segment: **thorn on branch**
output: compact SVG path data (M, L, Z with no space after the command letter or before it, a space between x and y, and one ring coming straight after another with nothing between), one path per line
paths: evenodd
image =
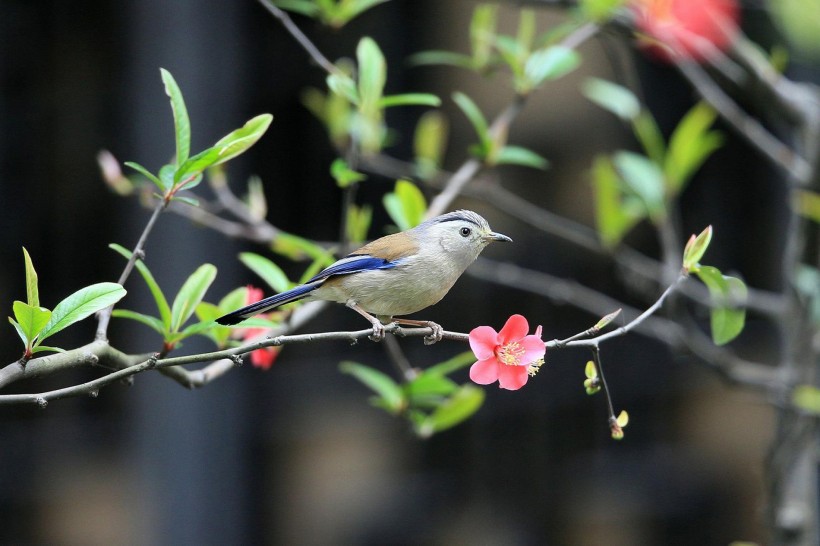
M44 409L48 406L48 401L44 398L40 396L35 398L35 402L38 406L40 409Z
M238 354L234 354L236 355L231 355L230 358L234 363L236 367L242 366L244 363L243 356Z

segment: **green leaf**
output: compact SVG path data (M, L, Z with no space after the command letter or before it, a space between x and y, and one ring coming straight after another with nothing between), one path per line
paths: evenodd
M282 9L310 17L316 17L321 12L319 7L313 0L275 0L273 3Z
M633 132L643 148L647 156L658 165L663 165L666 160L666 144L662 133L651 113L647 110L641 110L639 114L633 119L632 124Z
M412 65L418 66L425 65L446 65L470 69L474 68L474 61L470 56L454 52L438 50L433 50L429 51L423 51L412 55L407 61Z
M414 148L415 160L418 166L420 175L424 178L431 177L441 164L445 150L447 138L448 127L446 118L438 111L429 111L421 116L417 124L414 136Z
M583 14L583 18L598 22L604 22L612 17L617 9L627 1L625 0L580 0L579 5Z
M137 171L150 180L161 190L165 190L163 183L158 177L153 174L140 164L133 162L127 161L123 163L123 164Z
M32 354L42 352L46 352L46 351L63 353L66 352L64 349L58 347L46 346L39 345L32 349Z
M411 407L416 408L425 407L434 409L439 407L442 403L444 398L453 394L460 387L457 383L446 377L436 374L428 374L423 372L415 378L403 386L407 398Z
M609 157L599 156L594 161L592 173L595 201L596 222L602 243L609 248L614 247L632 227L646 215L645 207L635 198L630 199L624 196L620 188L621 181Z
M191 128L187 111L182 94L176 82L170 72L161 67L161 74L165 87L166 94L170 97L174 120L176 145L176 165L181 165L188 159L190 151Z
M273 116L269 114L262 114L249 120L240 128L233 131L216 142L214 146L203 151L190 158L181 165L174 176L174 184L193 177L210 167L224 163L242 154L255 144L264 134L272 122Z
M109 282L102 282L85 287L75 292L60 302L53 310L50 320L40 333L38 343L71 325L91 315L116 303L126 295L126 291L120 284Z
M283 292L287 290L291 287L291 283L281 268L268 258L251 252L240 253L239 258L241 262L255 273L271 287L277 292Z
M184 282L171 307L171 332L179 332L182 326L193 314L197 306L202 300L207 290L215 278L217 270L212 264L203 264Z
M324 267L329 265L335 261L331 253L319 245L309 240L284 232L280 232L271 244L271 250L292 260L302 260L308 257L314 260L321 261Z
M394 191L383 196L383 203L387 211L391 218L402 231L409 229L417 225L423 221L427 208L426 200L422 192L414 183L404 180L397 180Z
M30 306L39 307L38 276L32 262L30 256L25 247L23 247L25 270L25 278L26 286L27 302Z
M611 323L622 313L622 309L620 308L610 313L609 313L603 317L595 324L594 329L599 330L603 329Z
M522 147L509 145L503 147L498 153L495 159L495 164L499 165L504 164L512 164L530 167L538 169L546 169L549 165L549 161L531 150Z
M404 408L405 404L403 393L401 387L391 378L385 374L372 368L354 362L346 361L341 363L339 367L341 372L350 375L354 377L377 394L377 399L380 405L392 413L397 414Z
M661 218L665 213L664 188L664 175L658 166L645 156L627 151L615 152L613 162L622 179L637 196L643 201L649 214L655 219Z
M529 84L530 89L535 88L546 80L552 80L557 79L576 69L580 65L581 59L579 54L574 50L564 46L554 45L534 52L528 57L524 69L524 74Z
M712 237L712 226L710 225L697 236L692 235L686 245L683 256L683 268L687 271L694 271L700 261L708 248Z
M116 309L112 312L112 316L119 318L123 318L133 320L141 323L156 331L165 338L170 333L163 323L159 318L144 314L124 309Z
M582 92L587 98L599 106L609 111L624 120L629 121L633 120L637 117L641 110L641 105L634 93L628 89L620 85L604 80L596 78L589 78L582 84Z
M813 385L797 385L792 392L792 402L797 408L814 415L820 415L820 390Z
M362 206L350 205L347 211L347 220L346 225L348 241L359 243L365 240L372 221L372 207L365 205Z
M387 68L384 56L375 41L367 36L359 41L356 52L358 67L358 93L361 101L359 107L362 112L373 112L379 110L379 103L382 98L383 91L386 80L386 74Z
M29 345L36 339L38 335L44 328L51 318L52 312L48 309L18 301L13 301L13 310L17 324L19 325L21 337L25 336L24 341Z
M333 73L326 78L326 82L330 91L336 95L343 97L351 103L358 106L360 103L359 93L353 80L349 75L341 73Z
M377 106L380 109L397 106L424 106L437 107L441 105L441 100L435 95L427 93L408 93L404 94L385 96L378 101Z
M806 190L797 189L795 193L795 208L800 215L813 221L816 223L820 224L820 194Z
M432 374L441 375L448 375L465 367L474 363L476 360L475 356L472 351L465 351L443 362L434 365L427 368L423 373L428 375Z
M167 300L161 289L147 266L143 261L138 259L135 263L136 268L142 277L154 299L161 319L167 331L171 330L171 310ZM120 245L112 243L109 247L127 259L130 259L132 253Z
M480 141L481 150L483 153L482 158L488 153L491 147L491 139L488 124L483 114L473 100L465 94L460 92L455 92L452 96L453 100L459 107L471 123Z
M743 330L745 322L745 302L748 296L748 290L743 282L739 279L723 275L717 268L710 266L701 266L695 272L708 288L712 305L711 316L711 330L713 342L718 345L724 345L733 339Z
M345 188L355 183L363 181L367 179L367 176L354 170L350 169L346 161L341 158L337 158L332 163L330 169L331 176L335 179L338 187Z
M463 385L448 399L436 409L415 428L418 435L425 438L461 423L473 415L482 406L485 396L484 390L471 385Z
M723 144L723 136L718 132L709 130L717 116L717 112L705 103L701 102L693 107L681 120L670 137L666 159L663 165L663 169L672 190L675 194L681 190L691 177L710 155Z
M495 34L497 14L499 7L493 4L478 4L474 10L470 26L470 37L472 56L472 66L477 70L482 70L491 62L492 58L495 39Z

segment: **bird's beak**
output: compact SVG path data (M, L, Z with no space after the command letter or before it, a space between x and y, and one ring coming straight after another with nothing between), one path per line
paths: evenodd
M486 241L491 242L495 241L500 242L512 242L511 238L505 235L498 233L490 232L483 236Z

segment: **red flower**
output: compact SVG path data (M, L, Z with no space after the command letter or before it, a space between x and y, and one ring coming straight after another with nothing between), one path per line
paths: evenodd
M500 388L516 390L525 385L530 375L535 373L542 362L547 348L541 338L541 326L537 328L534 335L527 335L529 328L526 318L517 314L510 317L499 333L489 326L480 326L472 330L469 335L470 347L479 360L470 367L470 379L479 384L490 384L498 380Z
M255 367L265 370L270 369L282 347L267 347L252 351L250 355L251 364ZM241 337L245 343L260 340L268 334L268 329L260 327L249 328L241 329ZM264 296L263 290L249 285L247 288L246 301L246 306L261 300ZM263 319L266 315L258 315Z
M725 50L738 32L739 8L737 0L632 0L631 6L636 16L636 26L650 38L645 44L647 49L663 60L674 61L682 58L697 61L702 61L719 50Z

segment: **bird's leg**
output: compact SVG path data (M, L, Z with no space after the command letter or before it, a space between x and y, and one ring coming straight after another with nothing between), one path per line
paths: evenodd
M424 338L425 345L430 345L442 340L443 328L437 323L431 321L427 321L397 318L393 320L402 325L406 325L422 327L428 327L432 329L432 333Z
M376 318L362 308L353 300L349 300L346 304L347 307L357 312L369 321L372 325L373 333L370 337L370 339L377 342L383 340L385 336L385 329L383 324Z

